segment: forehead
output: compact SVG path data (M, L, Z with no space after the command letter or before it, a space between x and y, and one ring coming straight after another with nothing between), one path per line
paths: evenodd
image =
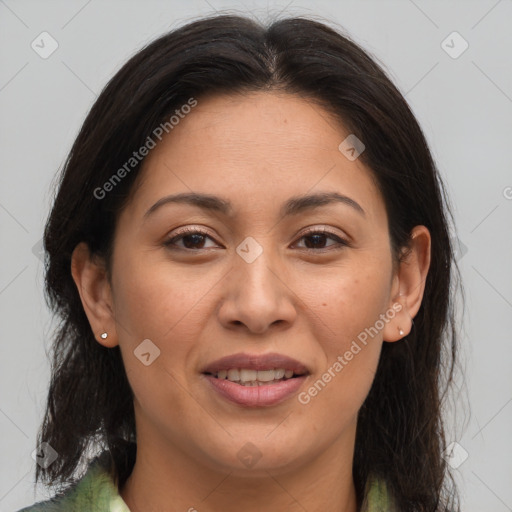
M137 181L135 207L141 215L164 195L179 192L208 193L228 198L235 207L235 212L251 207L257 209L279 208L289 197L320 191L338 192L352 198L364 207L369 216L385 216L384 204L369 169L359 160L350 161L339 149L339 145L350 133L334 116L312 101L294 95L283 93L256 92L256 93L216 96L198 99L195 107L180 119L147 156Z

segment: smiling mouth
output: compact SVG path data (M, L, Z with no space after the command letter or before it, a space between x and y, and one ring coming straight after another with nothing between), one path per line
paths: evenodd
M264 370L258 370L242 368L233 368L226 370L222 370L215 372L205 372L205 374L220 380L226 380L245 387L267 386L277 384L292 379L306 375L306 372L296 372L293 370L281 368L272 368Z

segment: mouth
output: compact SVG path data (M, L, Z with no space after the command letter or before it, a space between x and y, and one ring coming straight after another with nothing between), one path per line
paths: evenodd
M227 380L242 386L249 387L269 385L295 378L305 375L305 373L295 373L294 370L281 368L271 368L263 370L257 370L246 368L231 368L227 370L221 370L213 373L207 372L205 374L220 380Z
M292 358L275 353L263 355L237 354L220 359L209 365L202 372L212 389L223 398L242 406L249 407L261 407L275 405L293 396L303 384L310 372L306 366Z

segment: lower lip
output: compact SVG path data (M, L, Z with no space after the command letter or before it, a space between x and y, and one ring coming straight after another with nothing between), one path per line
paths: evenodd
M295 395L307 377L305 376L296 377L271 384L266 384L259 386L244 386L226 379L219 379L210 375L204 375L210 383L213 389L225 398L239 405L250 407L262 407L275 405Z

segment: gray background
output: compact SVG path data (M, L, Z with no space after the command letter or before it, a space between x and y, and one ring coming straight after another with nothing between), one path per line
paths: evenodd
M28 1L0 0L0 146L0 234L1 238L0 297L1 352L0 441L1 452L0 507L2 511L15 510L49 495L42 489L33 490L35 436L42 416L49 375L49 365L46 354L51 323L42 293L43 271L37 248L52 197L52 179L63 162L84 117L104 84L138 48L162 33L196 17L227 9L242 13L252 12L261 19L283 11L283 15L315 14L342 25L354 39L383 63L415 112L425 132L448 189L456 218L457 236L462 246L459 259L468 301L461 329L464 380L459 378L458 416L451 423L448 440L458 443L450 460L462 492L463 511L512 511L512 386L511 357L512 281L511 277L512 221L512 74L510 54L512 50L512 0L429 2L417 0L288 2L199 0L189 2L167 1ZM43 30L49 32L60 46L45 60L30 47ZM444 50L459 53L463 42L448 36L457 30L470 46L455 59Z

